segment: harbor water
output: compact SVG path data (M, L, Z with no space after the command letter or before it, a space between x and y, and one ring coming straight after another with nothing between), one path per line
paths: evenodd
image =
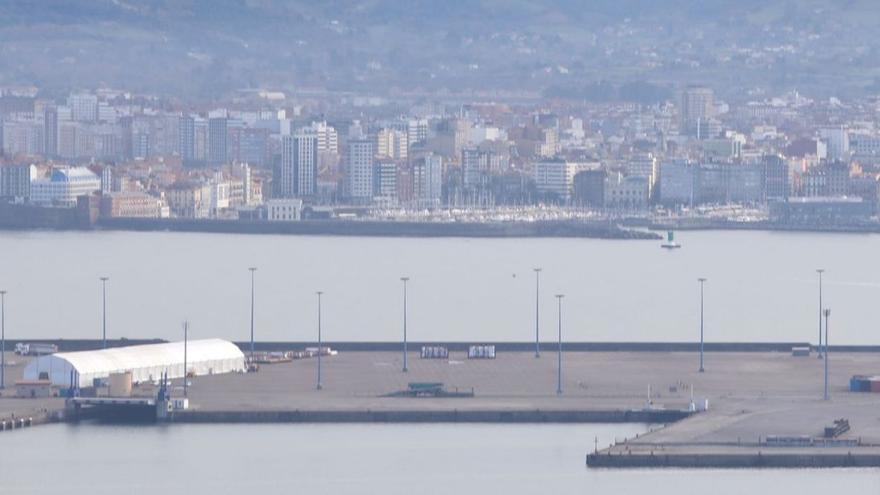
M408 336L413 341L530 341L535 335L535 274L531 269L540 265L540 323L547 341L554 340L557 321L555 294L563 293L563 339L575 341L695 341L699 327L699 277L705 277L706 340L710 342L781 341L816 342L819 297L815 268L825 268L824 304L832 308L831 344L880 344L874 328L880 319L880 264L873 261L880 248L880 235L712 231L675 233L681 249L662 249L659 241L527 238L489 239L463 238L391 238L213 234L151 232L0 232L0 285L7 290L7 334L9 338L100 338L100 276L108 276L108 337L182 339L181 321L190 321L190 336L248 340L250 325L250 266L256 266L256 340L313 340L316 327L316 290L323 290L323 335L327 341L394 341L401 337L403 288L399 277L408 275Z
M351 494L374 493L396 494L495 493L519 494L648 493L662 495L767 493L775 489L804 495L829 493L876 494L880 488L880 474L875 470L608 470L585 468L584 455L599 441L599 446L645 431L645 425L375 425L340 424L336 425L186 425L127 427L58 424L3 434L0 438L0 493L11 495L41 493L80 495L171 493L207 494L226 493L269 493L278 492Z

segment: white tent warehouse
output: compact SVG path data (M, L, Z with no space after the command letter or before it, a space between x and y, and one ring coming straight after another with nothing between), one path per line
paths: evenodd
M170 379L184 377L184 342L167 343L121 347L90 351L57 353L39 357L27 365L24 371L24 380L37 380L41 373L47 373L53 385L65 387L70 385L71 371L75 371L79 378L79 387L92 387L95 378L107 378L110 374L129 371L132 373L132 382L158 381L166 371ZM242 372L246 370L245 356L237 346L228 341L220 339L191 340L187 344L187 370L196 375L204 375L234 372Z

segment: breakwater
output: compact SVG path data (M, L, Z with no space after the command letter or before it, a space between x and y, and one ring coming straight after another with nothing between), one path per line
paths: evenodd
M865 234L880 233L880 222L848 223L829 223L823 224L815 223L788 223L764 220L747 222L708 218L695 218L669 222L658 222L626 221L622 224L661 231L697 231L720 230L793 232L816 233Z
M169 419L170 422L183 423L656 423L676 422L687 417L692 413L676 410L518 410L386 410L352 409L348 410L301 410L245 411L193 410L174 412Z
M861 453L857 451L836 452L818 451L814 453L766 452L761 451L736 453L677 453L669 454L660 452L656 453L617 453L613 454L608 451L588 454L586 458L587 466L595 468L734 468L738 469L755 468L833 468L860 467L880 467L880 453Z

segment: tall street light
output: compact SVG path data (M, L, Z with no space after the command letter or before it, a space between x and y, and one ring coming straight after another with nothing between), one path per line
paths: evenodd
M540 273L543 268L537 267L532 269L534 270L536 277L536 287L535 285L536 293L535 316L535 358L540 358L539 327L539 285Z
M322 291L316 291L317 299L317 319L318 341L317 368L317 380L316 389L319 390L323 389L322 382L321 366L322 352L322 339L321 316Z
M564 294L556 294L558 305L558 358L557 381L557 389L556 391L557 395L561 395L563 391L562 390L562 299L564 298Z
M184 337L184 349L183 384L184 397L188 397L188 387L187 356L188 332L188 322L184 321L183 325Z
M408 372L407 359L407 283L410 277L401 277L400 279L403 283L403 367L402 372Z
M830 361L828 345L828 326L831 310L829 309L824 309L825 325L825 350L824 360L825 358L824 367L824 400L830 400L829 387L829 359Z
M254 356L254 316L255 294L255 288L254 284L255 280L255 271L258 269L255 267L248 267L251 275L251 289L250 322L250 360L253 364Z
M5 389L5 296L7 292L6 290L0 290L0 390Z
M824 269L816 269L818 276L818 289L819 287L818 296L819 296L818 303L818 343L817 352L820 359L823 357L822 342L822 329L823 307L823 299L822 294L823 284L822 284Z
M698 281L700 285L700 363L699 372L704 372L704 284L708 279L700 277Z
M106 334L106 283L109 279L109 277L100 277L102 284L102 338L103 348L106 349L107 347Z

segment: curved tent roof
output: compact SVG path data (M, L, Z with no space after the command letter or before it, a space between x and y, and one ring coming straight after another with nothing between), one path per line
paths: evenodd
M167 372L170 378L178 378L184 376L184 342L167 343L122 347L90 351L57 353L40 357L28 364L24 372L24 379L29 380L37 379L41 373L48 373L50 379L54 385L69 386L72 370L78 378L80 387L92 386L95 378L105 378L114 373L130 371L134 382L158 380L163 372ZM191 340L187 344L187 370L198 375L246 371L245 357L239 348L231 342L220 339Z

